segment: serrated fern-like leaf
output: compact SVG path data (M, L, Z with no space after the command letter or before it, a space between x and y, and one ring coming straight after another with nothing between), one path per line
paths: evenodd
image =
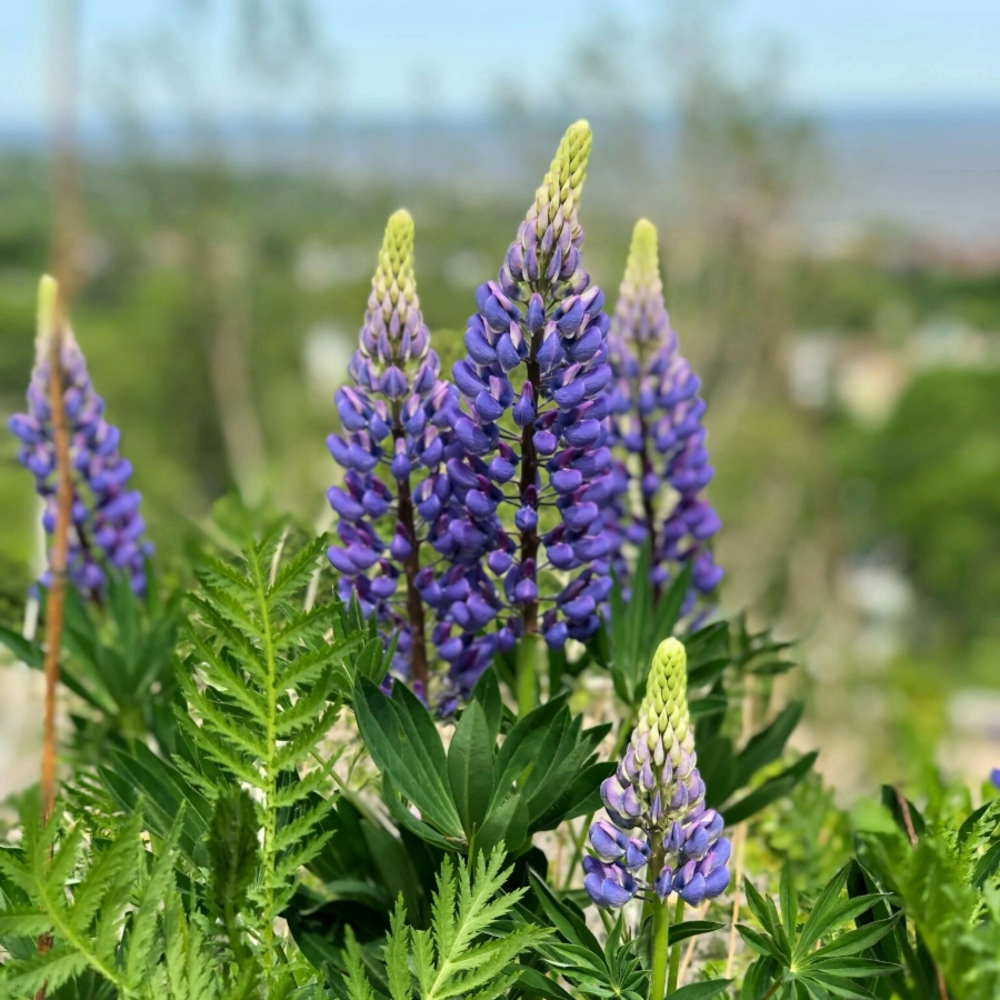
M207 562L199 575L200 589L190 604L193 612L187 633L192 648L180 683L190 711L180 714L181 729L198 752L221 768L223 780L200 776L199 787L207 785L213 797L223 796L236 782L252 788L256 805L254 834L261 844L243 923L259 955L266 994L289 973L281 968L273 923L294 893L299 869L319 851L328 836L321 827L332 804L324 771L315 769L315 751L335 722L340 709L338 693L348 688L353 658L367 638L367 624L349 620L339 602L302 609L299 598L313 576L326 544L323 538L310 541L297 552L289 551L288 533L278 525L259 542L248 544L237 563Z
M521 889L505 895L500 890L511 869L503 869L504 852L498 847L487 860L480 854L473 879L468 862L461 858L456 867L450 858L446 858L439 873L429 929L416 931L406 926L406 911L401 899L396 906L385 951L386 973L392 1000L449 1000L460 997L492 1000L506 991L518 978L520 970L515 960L524 952L546 940L549 930L525 923L494 938L488 935L499 920L509 915L525 892ZM361 952L351 934L348 940L348 990L352 1000L372 1000L373 992L361 962Z
M0 970L0 995L9 1000L32 997L45 985L49 994L86 973L104 980L124 1000L194 1000L194 996L213 998L211 988L189 997L170 992L170 955L186 950L171 938L169 915L171 895L177 896L174 884L175 847L182 826L179 819L155 856L145 849L141 840L142 816L138 810L107 838L84 839L79 824L66 834L56 848L49 866L49 850L58 835L60 817L58 813L42 828L27 809L21 848L0 852L0 867L7 878L23 890L31 907L4 910L5 920L13 934L34 937L43 932L52 938L52 948L7 962ZM209 970L215 964L199 939L197 963Z

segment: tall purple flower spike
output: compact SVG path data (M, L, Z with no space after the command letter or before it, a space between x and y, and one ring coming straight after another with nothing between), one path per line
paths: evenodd
M99 600L104 592L108 568L126 575L135 594L143 594L146 586L145 559L154 549L144 537L145 524L139 512L140 493L128 488L133 466L119 454L120 431L104 419L104 401L93 388L84 357L68 325L62 331L61 362L64 384L64 403L69 432L73 498L69 539L68 578L86 600ZM56 281L44 276L39 287L39 330L36 346L36 359L27 393L28 412L12 416L8 422L9 429L21 442L18 459L35 477L36 490L45 503L42 521L47 534L54 532L57 510L56 452L49 398L51 339L55 331ZM51 577L47 570L39 581L47 587Z
M468 355L454 366L454 378L465 404L450 410L456 440L445 450L447 475L424 485L419 500L435 518L428 538L450 567L427 598L440 609L434 638L459 690L468 690L498 649L509 649L519 634L541 632L551 647L561 647L568 637L586 640L599 628L598 610L610 591L610 541L603 516L612 495L611 454L606 444L610 368L606 362L609 321L603 310L604 296L581 265L582 229L576 214L592 139L588 124L580 121L569 128L496 279L481 286L476 293L478 311L470 318L465 336ZM544 593L539 578L544 571L555 581L554 592ZM482 631L499 617L496 631Z
M666 899L673 891L692 907L721 895L729 883L730 842L721 835L725 821L715 810L704 807L705 785L699 774L686 696L686 653L680 641L670 637L660 645L654 658L636 727L617 772L602 783L601 794L608 816L593 823L588 834L593 855L584 859L584 885L593 902L602 907L620 907L638 894Z
M446 438L437 431L457 397L454 387L438 379L441 363L429 344L429 334L420 309L413 269L414 226L410 214L402 209L389 218L360 335L360 345L348 366L353 385L338 390L335 399L345 434L331 434L327 442L334 459L346 470L343 487L330 487L328 499L338 517L337 528L340 544L329 547L328 558L340 575L340 591L345 600L356 594L365 615L375 614L387 633L398 632L395 673L410 678L417 693L426 698L429 675L423 602L420 588L428 583L420 564L420 548L425 536L426 508L415 504L417 484L433 484Z
M609 360L614 376L612 428L615 442L625 454L615 463L616 570L627 578L627 563L622 554L622 544L650 545L651 582L657 594L686 563L692 566L691 588L683 613L691 612L698 595L710 594L722 579L723 571L714 561L709 543L722 524L703 494L713 475L705 443L706 434L702 421L706 403L697 395L701 383L681 354L665 307L658 263L657 231L651 223L642 219L635 225L629 258L609 338ZM638 496L640 502L632 510L631 498Z

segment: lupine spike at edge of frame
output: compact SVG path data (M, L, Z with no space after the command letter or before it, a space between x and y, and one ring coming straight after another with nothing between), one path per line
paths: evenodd
M345 469L344 487L332 486L327 497L336 514L339 543L328 548L328 558L340 575L341 597L356 595L366 616L374 613L385 631L398 633L394 673L411 679L417 694L426 698L429 676L421 582L420 548L425 534L414 504L414 486L438 469L446 437L439 432L446 406L456 398L454 387L438 379L440 365L420 310L413 265L414 227L410 213L400 209L388 221L356 350L348 368L353 384L339 389L335 398L344 433L330 435L327 444L336 462ZM392 521L391 529L381 530L387 519Z
M686 653L683 645L673 637L660 644L654 657L638 719L627 748L615 774L602 783L601 794L608 818L595 821L588 832L593 855L584 858L585 887L592 900L601 907L621 907L638 894L665 900L673 891L690 906L720 896L729 883L730 842L721 835L725 821L717 811L705 807L705 785L698 772L693 732L686 697Z
M135 593L143 594L146 587L145 561L153 546L144 538L145 524L139 512L140 494L128 488L133 465L119 453L120 430L104 419L104 402L94 389L83 354L68 324L60 326L60 359L65 387L62 393L70 445L72 498L67 577L86 599L100 600L105 589L107 566L126 575ZM36 357L27 394L28 410L10 417L8 428L21 442L17 460L35 476L36 491L44 501L43 526L50 537L55 529L58 501L58 481L53 421L49 399L50 353L54 326L47 334L42 323L36 346ZM54 296L55 281L43 277L39 297ZM48 587L52 577L47 570L39 582Z
M698 596L710 594L720 583L724 571L715 563L709 544L722 524L703 492L713 475L705 442L706 434L702 421L706 405L699 395L700 381L682 355L665 306L659 265L657 230L645 218L636 222L627 265L609 335L609 359L614 375L611 423L615 442L629 458L617 461L615 569L623 579L628 579L628 566L622 553L626 542L650 547L651 584L658 594L681 565L692 564L691 589L682 612L691 612ZM640 497L639 510L630 510L630 495ZM628 490L633 480L637 489Z
M450 567L425 593L439 614L434 636L440 656L449 663L456 689L467 692L498 650L507 651L523 633L542 633L550 647L561 647L569 637L587 641L599 627L598 613L610 589L610 544L604 516L612 491L611 454L607 447L610 368L607 363L608 318L603 311L604 296L581 265L582 230L577 213L591 144L590 126L581 120L568 129L495 280L480 285L464 339L468 355L454 365L454 378L464 405L449 407L455 436L445 449L445 473L418 491L418 508L430 523L429 540ZM558 580L554 594L540 591L540 573Z

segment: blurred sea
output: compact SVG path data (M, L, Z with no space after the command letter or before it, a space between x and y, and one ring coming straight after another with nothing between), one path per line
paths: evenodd
M362 187L380 183L402 190L431 186L449 186L459 203L531 190L540 166L551 154L552 139L566 126L563 118L509 118L368 120L332 117L320 122L239 120L223 124L202 122L84 126L82 137L85 154L96 159L139 154L166 160L184 160L196 150L214 149L240 170L283 170L328 174L349 185ZM958 253L1000 259L1000 106L914 110L840 111L814 117L821 156L816 178L800 208L801 233L819 253L832 253L871 224L887 223ZM589 168L589 198L632 213L666 210L677 196L677 127L669 120L625 116L592 122L597 139ZM0 122L0 153L37 153L46 147L42 129L4 128Z

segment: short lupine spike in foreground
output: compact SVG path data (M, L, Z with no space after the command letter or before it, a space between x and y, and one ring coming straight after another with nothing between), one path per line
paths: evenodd
M604 296L580 263L584 236L577 213L591 142L590 126L581 120L569 128L495 279L480 286L465 336L467 355L454 366L454 378L464 403L452 409L455 444L446 450L447 476L424 485L418 499L434 516L428 539L450 567L433 593L441 604L434 636L441 657L449 662L455 687L467 692L498 651L507 651L523 633L541 633L551 647L560 647L570 638L587 641L599 628L599 611L610 589L610 545L603 514L611 495L611 455L607 447L610 369L606 362L609 320L603 311ZM540 592L539 581L546 576L561 582L551 593ZM515 512L510 521L500 516L510 508Z
M665 306L659 265L657 232L653 224L643 218L635 226L628 262L609 336L609 360L614 373L612 413L613 439L629 457L616 463L616 571L627 578L628 563L620 554L624 543L651 545L651 581L657 593L686 563L692 566L692 586L684 612L692 610L698 594L708 594L718 586L724 572L714 562L709 543L722 524L703 494L713 474L705 444L706 433L702 421L706 403L698 396L700 381L683 358ZM628 498L637 492L641 499L641 511L631 511ZM632 479L637 480L638 490L628 489Z
M411 679L419 696L427 697L428 672L423 604L421 596L420 547L425 535L417 521L413 497L415 485L432 479L442 458L445 439L438 431L447 404L455 402L456 389L439 379L440 361L430 346L429 332L422 318L413 269L414 227L410 213L400 209L389 218L356 351L348 367L354 385L339 389L335 398L345 435L331 434L327 442L335 461L346 470L343 487L333 486L327 496L338 518L337 531L340 543L327 550L330 562L340 574L340 591L345 600L355 593L365 614L375 614L387 633L398 633L395 673ZM396 595L401 577L405 594Z
M617 771L600 786L608 818L595 821L589 833L593 854L584 859L585 888L597 906L620 907L637 895L665 899L674 891L690 906L720 896L729 883L730 842L720 835L725 822L715 810L704 807L705 787L697 768L693 733L686 697L686 653L680 641L670 637L656 651L635 730Z
M142 594L146 586L145 561L153 546L143 538L145 526L139 511L140 493L127 489L133 466L119 454L119 430L103 418L104 402L93 388L84 357L68 324L61 332L60 364L64 386L63 395L69 436L73 495L70 524L68 578L86 599L100 599L105 589L107 567L125 574L134 592ZM58 290L55 280L47 276L41 279L39 290L39 328L36 343L36 359L27 395L28 412L10 417L8 428L21 442L18 461L35 475L36 490L46 503L42 522L48 534L54 532L57 510L56 458L53 423L49 402L52 338L57 335L56 303ZM51 579L47 570L40 582L47 586Z

